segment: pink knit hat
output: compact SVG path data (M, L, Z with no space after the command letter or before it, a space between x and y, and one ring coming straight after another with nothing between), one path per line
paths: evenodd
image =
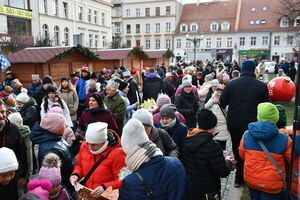
M40 169L38 177L41 180L45 179L50 180L53 186L57 186L60 185L62 180L60 168L61 166L61 161L58 155L54 153L48 153L45 157L43 161L41 169Z
M49 198L49 191L50 191L52 187L52 183L48 180L40 180L42 181L36 180L32 180L27 184L28 192L36 195L40 197L45 200L48 200Z
M63 134L65 130L65 118L61 114L55 113L46 113L42 118L41 120L40 127L50 132L57 134L63 135Z
M156 102L158 107L159 108L166 104L171 104L171 100L170 97L164 94L163 95L159 95Z
M56 106L52 107L49 111L51 113L57 113L63 115L63 111L60 107Z

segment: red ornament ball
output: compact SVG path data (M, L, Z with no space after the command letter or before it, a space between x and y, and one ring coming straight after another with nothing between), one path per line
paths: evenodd
M269 95L270 99L273 101L290 101L295 95L296 87L289 77L277 77L270 81L268 85Z

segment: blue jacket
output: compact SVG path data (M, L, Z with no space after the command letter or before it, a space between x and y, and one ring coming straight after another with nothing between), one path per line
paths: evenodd
M174 141L177 145L178 146L180 147L182 142L187 135L188 130L187 126L186 126L180 122L180 121L176 116L176 122L174 126L170 129L166 130L170 136ZM160 122L156 124L155 127L164 129L161 124L161 122Z
M154 199L157 200L180 200L184 199L187 181L186 176L185 170L182 164L177 158L171 157L155 156L149 161L141 166L137 171L141 175L148 186L152 190ZM123 180L120 192L120 200L148 200L151 199L147 197L145 188L143 184L135 174L130 174Z
M85 101L86 99L86 81L88 80L81 78L83 77L79 78L79 79L77 83L78 92L77 90L78 93L78 96L79 100Z
M27 86L28 94L30 96L34 96L36 92L40 90L42 86L42 81L40 81L36 84L34 84L32 83Z
M130 118L131 120L132 115L134 111L137 107L137 105L135 104L130 105L130 103L126 93L122 91L119 91L119 92L124 99L125 100L126 108L126 113L124 121L124 123L125 125Z

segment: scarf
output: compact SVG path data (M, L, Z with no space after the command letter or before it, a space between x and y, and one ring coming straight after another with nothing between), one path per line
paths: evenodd
M165 124L161 121L160 122L162 127L166 130L168 130L174 127L176 123L176 117L175 119L170 122L171 123Z
M107 147L108 145L108 141L106 141L103 146L96 151L92 151L90 148L90 152L95 155L102 153Z
M190 137L195 135L199 133L206 132L208 131L205 130L196 128L192 128L191 130L190 128L187 134L187 137Z

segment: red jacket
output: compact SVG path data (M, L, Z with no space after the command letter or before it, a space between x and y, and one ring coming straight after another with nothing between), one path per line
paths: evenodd
M87 142L82 143L78 157L75 168L72 174L75 174L79 176L79 180L86 175L99 159L106 155L111 150L112 150L108 156L96 169L90 177L86 183L85 186L93 190L99 186L103 185L107 188L111 186L114 189L120 189L122 181L120 181L118 175L121 169L126 166L125 161L126 154L125 154L120 146L120 138L115 132L113 136L117 139L113 142L116 142L115 146L108 146L102 154L95 155L90 152Z

